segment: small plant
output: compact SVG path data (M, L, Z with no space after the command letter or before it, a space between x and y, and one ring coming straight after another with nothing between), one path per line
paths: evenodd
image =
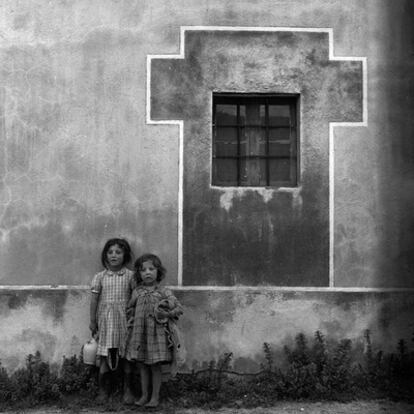
M0 364L0 402L2 403L11 400L13 393L14 390L11 382L7 372L5 368Z
M220 390L222 383L223 377L225 374L230 368L231 363L233 355L232 353L225 353L223 357L219 359L217 366L217 380L216 378L217 389Z
M89 365L85 365L80 357L74 355L69 358L64 357L61 368L58 384L61 392L67 394L79 393L86 396L93 397L97 392L97 368Z
M327 367L328 357L325 339L324 335L323 335L319 330L315 332L313 348L312 349L313 358L315 365L316 370L316 374L321 382L324 382L324 377L323 375Z
M267 371L268 372L272 372L273 370L273 365L274 361L273 360L273 356L271 350L270 344L266 342L264 342L263 346L263 350L266 363L266 365L264 366L262 365L263 370Z
M285 352L287 356L288 362L294 366L301 367L309 364L310 360L309 351L306 337L303 333L299 333L295 338L295 346L292 350L287 346L285 346Z
M347 400L359 398L388 398L413 402L414 394L414 353L403 340L399 341L393 354L384 354L381 350L375 351L369 330L364 333L364 351L359 347L354 347L352 342L346 338L339 341L327 340L321 331L316 331L311 342L302 332L297 335L293 343L284 348L285 356L284 360L275 360L270 343L265 342L262 349L264 361L259 372L253 373L240 373L232 370L233 353L226 353L217 360L213 360L208 363L198 363L199 370L188 373L180 373L174 378L165 383L161 390L163 401L176 407L202 407L214 409L224 406L241 407L272 406L279 400ZM97 367L83 365L82 358L75 355L69 358L64 357L59 370L43 360L38 352L34 355L28 355L25 366L10 374L0 365L0 409L13 407L17 408L48 404L88 406L93 406L97 390ZM112 408L123 403L116 401Z

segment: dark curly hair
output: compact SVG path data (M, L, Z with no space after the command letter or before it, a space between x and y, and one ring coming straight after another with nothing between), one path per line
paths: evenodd
M158 256L154 254L145 254L141 256L135 261L134 267L135 269L135 276L137 283L141 283L142 279L139 272L142 267L144 262L149 261L151 261L154 266L157 270L157 281L159 282L164 279L166 274L166 270Z
M106 242L101 254L101 260L102 264L106 269L108 265L107 258L107 254L111 246L117 245L123 250L124 256L122 265L124 265L131 261L132 255L131 248L127 240L120 238L114 238L110 239Z

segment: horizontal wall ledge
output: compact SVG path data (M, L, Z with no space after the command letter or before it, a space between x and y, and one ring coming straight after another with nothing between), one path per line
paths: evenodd
M396 288L392 287L388 288L374 287L296 287L274 286L182 286L166 285L167 288L177 291L238 291L256 291L260 292L265 291L269 291L308 292L347 292L351 293L360 292L403 292L405 293L410 292L414 293L414 288L404 288L400 287ZM0 291L33 290L90 290L90 285L0 285Z

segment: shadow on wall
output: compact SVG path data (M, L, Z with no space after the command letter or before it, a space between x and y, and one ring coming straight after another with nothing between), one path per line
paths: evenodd
M379 163L380 167L379 176L380 208L383 212L381 229L383 237L379 259L380 265L376 268L381 272L378 276L381 283L392 277L394 287L414 287L414 149L414 119L412 115L414 110L414 2L407 0L402 0L394 3L384 2L384 9L383 31L381 41L382 49L380 55L384 59L379 62L378 84L380 88L378 103L379 115L386 124L382 125L384 132L374 138L379 140L380 156Z

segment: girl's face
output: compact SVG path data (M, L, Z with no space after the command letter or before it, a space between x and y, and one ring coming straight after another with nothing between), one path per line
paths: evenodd
M114 271L120 270L122 268L124 261L124 252L122 248L117 244L113 244L115 245L110 246L107 253L107 261L108 269Z
M153 265L152 261L145 261L139 271L142 280L144 285L151 286L156 284L157 282L157 272L158 272L157 268Z

